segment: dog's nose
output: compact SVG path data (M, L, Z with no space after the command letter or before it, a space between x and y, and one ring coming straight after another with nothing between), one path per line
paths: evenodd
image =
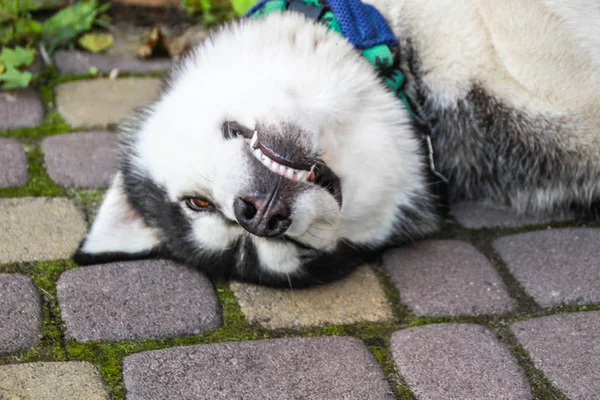
M257 236L268 237L276 237L281 235L288 229L292 222L290 218L288 207L280 200L274 199L267 201L263 199L250 196L242 196L234 199L234 211L236 218L241 226L249 232Z

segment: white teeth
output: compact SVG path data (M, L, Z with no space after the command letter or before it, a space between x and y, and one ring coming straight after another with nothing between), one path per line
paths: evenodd
M254 156L264 165L272 171L277 174L292 180L294 180L306 182L308 178L311 174L315 166L313 165L309 171L296 169L282 165L266 156L259 148L254 148L254 146L257 142L257 133L255 132L250 142L251 151Z
M250 144L251 148L253 148L254 149L256 144L258 140L257 131L254 131L254 133L251 139Z
M308 177L310 172L308 171L299 171L297 174L297 180L302 181L306 181Z

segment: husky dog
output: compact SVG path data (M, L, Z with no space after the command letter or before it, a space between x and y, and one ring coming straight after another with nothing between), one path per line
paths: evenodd
M123 128L120 167L88 236L74 258L81 264L160 254L201 268L214 278L235 279L270 285L305 286L340 278L383 248L423 237L439 227L427 152L422 133L401 100L385 87L372 66L344 37L295 12L284 12L232 23L217 32L175 68L158 101L138 113ZM379 0L370 2L385 16L398 40L397 56L406 79L404 90L415 112L427 123L437 170L447 178L449 199L479 200L511 206L519 212L544 213L575 206L587 209L600 199L600 10L597 0L511 0L482 2L473 0Z

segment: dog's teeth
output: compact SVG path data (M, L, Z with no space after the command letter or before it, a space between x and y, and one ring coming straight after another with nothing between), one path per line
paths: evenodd
M310 171L298 171L297 176L297 180L305 182L308 176L309 172Z
M279 167L279 172L280 174L285 176L286 170L287 168L285 166L281 165Z
M270 160L268 157L265 157L262 161L264 165L268 168L270 168L272 164L271 158Z
M257 131L254 131L254 133L250 142L250 146L253 148L255 148L255 146L258 140Z
M294 172L296 171L292 170L294 169L288 168L286 172L286 177L289 179L293 179L294 177Z

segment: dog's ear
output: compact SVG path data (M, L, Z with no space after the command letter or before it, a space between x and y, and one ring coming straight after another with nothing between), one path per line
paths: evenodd
M79 248L73 257L74 261L79 264L90 264L129 259L137 259L155 255L159 253L160 241L157 230L148 226L136 210L129 204L124 189L122 176L119 171L114 179L105 197L90 231L81 243Z

